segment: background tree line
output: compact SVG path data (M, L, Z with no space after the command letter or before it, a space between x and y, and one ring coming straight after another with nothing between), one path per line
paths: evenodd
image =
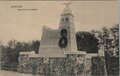
M91 32L77 32L76 36L77 40L77 42L78 50L82 50L87 52L88 53L96 53L101 50L102 51L104 52L105 61L106 65L107 75L110 76L114 76L112 75L118 76L119 74L119 26L120 25L116 24L111 27L112 28L103 27L101 31L92 30Z
M93 30L89 32L81 31L77 32L76 35L77 45L78 51L86 51L88 53L97 53L99 49L100 50L105 51L105 58L107 69L108 74L113 75L118 74L119 72L119 66L118 68L119 64L119 25L117 24L110 28L107 28L105 27L100 31ZM26 51L35 51L36 55L37 54L39 49L40 43L40 41L39 40L35 40L27 42L22 42L14 40L10 40L6 45L0 45L1 51L1 59L2 69L7 70L16 70L17 68L18 62L19 52ZM115 60L114 61L114 62L111 61Z
M105 51L105 59L106 63L107 73L109 75L117 75L115 76L119 75L119 25L118 24L116 25L112 26L114 27L108 28L104 27L100 33L100 31L96 32L98 33L99 43L100 41L100 47L104 48L101 50Z
M1 69L8 70L15 70L16 72L17 68L18 62L19 53L25 51L23 52L35 51L35 53L38 53L38 50L40 45L40 41L38 40L34 40L30 42L20 42L15 40L11 40L5 45L1 45Z

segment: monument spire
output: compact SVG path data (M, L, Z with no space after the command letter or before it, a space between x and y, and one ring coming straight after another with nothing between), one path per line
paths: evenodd
M70 2L66 3L64 3L62 4L67 6L65 7L70 7L68 6L72 3Z
M62 4L66 6L65 7L63 11L63 14L71 14L72 12L69 6L70 6L71 2L67 2L69 3L64 3Z
M72 13L72 9L71 11L70 6L71 2L67 2L69 3L64 3L62 4L66 6L65 7L62 14L61 15L59 27L60 35L61 36L62 31L65 30L67 34L66 38L67 36L67 38L68 44L67 42L67 47L64 49L69 52L73 51L77 51L77 47L75 33L74 19L74 17Z

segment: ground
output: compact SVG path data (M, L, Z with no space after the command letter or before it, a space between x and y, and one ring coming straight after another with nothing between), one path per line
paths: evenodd
M0 70L0 76L36 76L34 75L28 74L20 73L12 71L6 71L2 70L1 72Z

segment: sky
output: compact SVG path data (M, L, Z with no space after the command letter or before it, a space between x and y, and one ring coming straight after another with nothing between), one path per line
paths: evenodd
M10 40L13 39L20 41L24 41L39 40L41 39L42 30L42 26L47 26L53 29L58 29L60 19L60 15L62 12L65 6L62 4L67 2L63 1L0 1L0 42L1 40L4 44L5 43ZM95 30L99 30L104 27L111 27L115 24L118 24L118 2L116 1L71 1L72 3L70 6L71 9L74 16L74 20L76 32L79 31L86 31ZM31 9L29 10L19 10L17 9ZM32 9L36 9L37 10L32 10Z

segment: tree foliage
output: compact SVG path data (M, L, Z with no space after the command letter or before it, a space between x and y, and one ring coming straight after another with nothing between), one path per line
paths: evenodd
M108 28L105 27L101 30L103 31L94 31L94 33L97 33L97 36L99 40L100 45L98 46L103 48L101 50L105 52L105 58L107 71L108 75L113 76L113 75L118 76L119 74L119 25L117 24L113 26L114 27Z
M98 49L99 42L98 44L98 39L92 34L88 32L77 32L76 35L77 42L77 46L79 51L86 51L88 53L97 53L99 48Z
M1 58L2 56L1 60L2 62L2 66L3 68L1 69L12 70L16 70L17 69L18 61L19 53L23 51L25 52L25 51L29 52L27 51L35 51L37 54L39 49L40 43L40 41L36 40L34 42L34 40L30 42L20 42L15 40L11 40L6 44L8 45L3 45L1 46L2 52L1 51L2 55Z
M105 27L101 30L103 31L96 31L98 39L99 39L100 47L104 47L103 48L102 50L106 52L108 55L112 57L113 56L114 56L118 57L119 53L119 25L118 24L116 25L112 26L114 27L108 28Z

